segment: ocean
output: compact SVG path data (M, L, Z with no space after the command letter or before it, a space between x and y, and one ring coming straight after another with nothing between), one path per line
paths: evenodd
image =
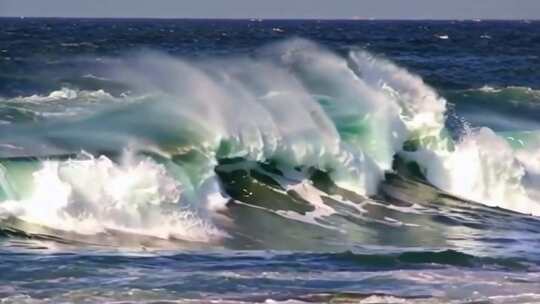
M540 64L540 21L240 20L86 19L0 18L0 303L471 303L481 304L540 303Z

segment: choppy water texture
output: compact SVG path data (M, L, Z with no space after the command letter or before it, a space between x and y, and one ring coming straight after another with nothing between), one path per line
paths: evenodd
M540 26L539 22L465 21L353 21L0 19L0 297L3 303L194 303L207 300L223 303L540 303L540 72Z

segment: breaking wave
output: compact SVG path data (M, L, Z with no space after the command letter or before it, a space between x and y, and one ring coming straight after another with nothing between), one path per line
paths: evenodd
M443 191L464 199L528 214L540 215L540 201L535 189L540 181L540 160L533 144L513 145L508 134L498 134L487 128L472 128L466 124L451 128L446 126L446 100L416 76L388 61L365 52L353 51L343 58L306 40L291 40L263 48L252 58L219 58L201 61L179 59L156 53L148 53L115 62L107 73L107 78L124 84L130 90L121 96L114 96L103 90L87 91L64 88L49 94L15 98L7 103L12 106L30 102L41 106L60 101L98 102L99 106L72 116L38 121L13 118L2 130L0 178L1 215L56 229L91 234L114 230L158 237L207 242L229 237L222 223L232 191L249 191L245 189L225 189L223 185L228 160L237 160L245 170L253 162L271 167L267 173L274 178L266 181L287 195L293 193L312 205L311 212L277 212L279 216L328 228L321 220L340 211L327 204L323 198L330 197L362 212L361 207L314 185L312 172L324 172L337 187L366 199L377 194L387 172L422 180ZM480 94L492 94L492 90L482 89Z

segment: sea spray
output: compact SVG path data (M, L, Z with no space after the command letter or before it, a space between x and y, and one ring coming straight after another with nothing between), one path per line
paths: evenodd
M31 160L38 165L27 177L28 188L19 188L18 198L13 200L13 186L4 180L1 185L10 198L2 203L3 210L30 222L65 230L72 230L82 233L98 233L111 228L166 238L175 237L190 240L209 241L224 235L212 222L212 214L225 210L228 197L214 171L216 164L226 159L272 163L288 172L309 168L325 172L336 185L364 197L377 194L385 172L392 170L396 155L415 161L429 183L458 196L526 213L535 211L522 182L527 172L504 141L488 130L473 133L467 132L453 144L444 128L445 100L419 78L389 62L364 52L351 52L343 58L306 40L294 39L263 48L254 58L222 58L188 61L157 53L146 53L116 61L108 70L109 78L122 83L131 91L122 97L126 102L104 102L95 112L36 124L9 125L1 131L6 145L20 147L17 153L29 155L38 150L41 156L48 154L89 152L83 159ZM42 98L70 101L86 94L113 96L105 92L94 94L63 90ZM126 160L110 158L126 148L130 148L137 157ZM311 188L300 179L298 190ZM14 169L8 166L3 176L8 176ZM469 164L465 167L460 163L464 158ZM496 148L496 153L489 150L490 144Z

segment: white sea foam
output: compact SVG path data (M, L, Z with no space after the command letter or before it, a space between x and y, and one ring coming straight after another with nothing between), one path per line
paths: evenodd
M177 238L187 240L205 242L215 240L225 235L207 221L201 218L198 213L181 199L183 187L180 183L168 174L165 168L148 158L136 159L132 157L126 157L121 164L116 164L104 156L95 158L88 154L84 159L78 159L63 161L43 161L40 168L28 176L28 185L22 189L16 187L11 195L19 198L3 202L0 208L3 215L14 215L25 221L53 228L85 234L96 234L111 229L164 238Z
M80 99L91 101L103 101L107 100L111 101L116 100L113 96L103 90L92 91L72 89L63 87L59 90L53 91L46 95L41 95L23 96L12 99L10 101L37 103L59 101L70 101Z
M501 92L501 89L497 89L487 85L484 86L479 89L478 90L482 92L489 93L497 93Z
M458 196L491 206L495 206L527 214L540 215L540 203L530 196L538 184L531 187L526 184L526 176L535 173L540 166L539 159L531 157L523 152L519 153L513 150L507 141L497 135L488 128L482 128L465 136L461 141L456 144L455 149L423 149L419 152L409 153L408 156L413 159L422 167L429 182L442 189Z

